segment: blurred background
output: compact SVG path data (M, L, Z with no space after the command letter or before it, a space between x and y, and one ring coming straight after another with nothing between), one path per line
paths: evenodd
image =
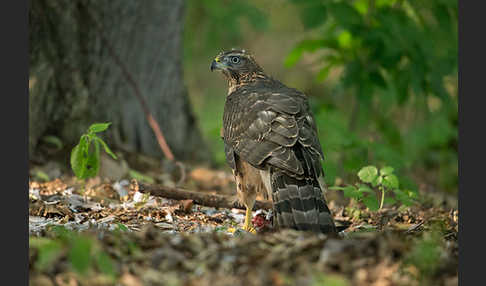
M252 0L120 1L38 1L30 2L29 19L30 72L29 87L29 152L32 168L56 159L69 168L69 153L89 125L96 122L113 122L103 137L110 147L129 161L130 154L141 154L150 158L164 158L135 94L143 95L177 160L227 171L220 132L227 84L222 75L208 71L211 61L223 49L242 48L251 52L266 72L278 80L307 94L317 122L325 159L323 166L329 186L357 181L356 173L363 165L393 166L404 188L457 195L458 177L457 143L458 139L458 80L457 1L451 0L285 0L263 1Z

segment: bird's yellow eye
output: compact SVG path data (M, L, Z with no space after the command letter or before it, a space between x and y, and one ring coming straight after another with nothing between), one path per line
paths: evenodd
M234 56L230 58L231 62L235 64L238 63L239 63L240 59L239 57L235 56Z

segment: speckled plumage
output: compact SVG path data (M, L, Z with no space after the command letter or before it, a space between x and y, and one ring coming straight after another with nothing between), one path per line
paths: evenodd
M234 50L218 54L210 69L221 69L229 81L229 89L224 109L223 122L223 136L227 161L234 172L236 180L238 197L248 208L252 209L256 193L260 192L274 202L274 224L278 226L327 233L335 233L336 229L331 215L323 195L324 186L321 161L324 157L317 134L317 129L305 95L296 89L290 88L278 81L266 75L250 54L244 51ZM238 57L238 64L234 63L234 57Z

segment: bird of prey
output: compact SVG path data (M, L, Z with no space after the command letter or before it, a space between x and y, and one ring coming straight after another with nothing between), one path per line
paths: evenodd
M289 87L267 75L257 63L252 55L244 50L232 50L219 53L211 64L210 70L220 70L229 82L229 88L224 108L222 134L227 162L232 169L235 176L238 200L246 206L246 214L243 229L251 232L255 232L251 222L253 208L257 193L261 193L263 197L273 201L274 223L276 227L297 229L323 233L336 233L336 228L323 194L326 187L323 180L324 175L321 164L324 157L318 137L316 125L305 94L295 89Z

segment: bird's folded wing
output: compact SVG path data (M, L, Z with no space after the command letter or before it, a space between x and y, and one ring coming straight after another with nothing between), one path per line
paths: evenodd
M306 99L303 95L281 92L240 90L229 96L225 107L224 126L224 135L225 147L228 163L232 166L234 159L234 153L256 167L263 167L267 163L296 175L303 175L304 171L303 167L311 167L320 168L320 160L322 153L317 135L317 131L312 117L309 111L309 107ZM298 159L294 151L294 147L297 142L309 152L305 162Z

